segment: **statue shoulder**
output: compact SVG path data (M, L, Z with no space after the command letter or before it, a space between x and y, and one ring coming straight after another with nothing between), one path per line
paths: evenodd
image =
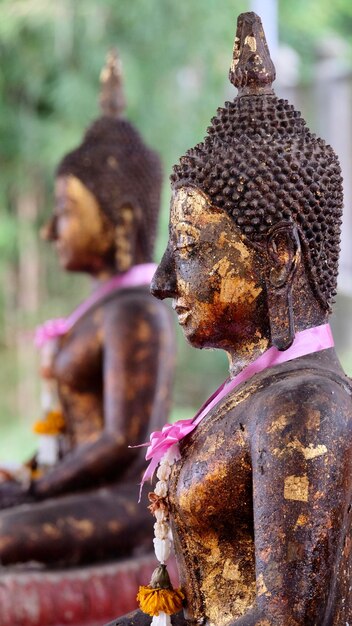
M337 433L342 431L347 432L352 431L352 389L351 380L341 372L322 368L308 368L294 369L283 374L274 375L270 383L256 399L256 423L260 431L264 430L270 435L279 435L290 433L293 438L296 434L303 431L307 433L330 431L332 429Z

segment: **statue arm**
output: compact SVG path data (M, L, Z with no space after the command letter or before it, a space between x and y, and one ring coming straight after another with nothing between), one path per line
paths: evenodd
M343 518L347 525L347 509L350 497L350 483L349 474L350 454L344 443L351 434L346 432L347 418L351 411L346 396L335 383L325 380L319 384L304 384L291 391L286 384L282 394L268 398L265 414L258 417L252 435L253 483L257 595L256 607L232 624L238 626L252 626L259 624L298 626L302 624L329 623L328 614L332 588L338 572L342 538L338 531Z
M113 479L126 470L140 451L128 449L128 445L136 445L144 442L149 435L151 416L159 411L164 418L167 410L166 404L169 388L160 389L164 377L160 373L160 368L168 369L168 355L163 353L165 342L165 313L158 302L155 307L151 302L148 309L141 301L134 302L127 299L126 305L106 307L103 332L103 383L104 429L101 435L95 442L83 445L69 454L54 468L34 483L34 494L41 499L94 484L98 480L106 478ZM149 303L152 297L146 294Z

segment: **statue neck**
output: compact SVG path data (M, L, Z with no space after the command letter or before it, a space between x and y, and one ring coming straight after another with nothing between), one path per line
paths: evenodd
M292 310L295 334L310 328L317 327L327 323L329 315L327 311L323 309L314 293L310 284L307 279L304 270L297 272L292 288ZM260 327L253 328L249 335L237 345L227 347L226 351L228 355L230 376L234 377L248 365L254 361L270 348L272 344L270 334L270 328L268 322ZM266 311L267 320L272 315L288 315L288 311L282 305L282 309L277 311ZM265 319L265 312L263 307L259 319Z
M91 285L93 290L109 280L113 277L128 270L129 268L122 270L119 268L118 263L113 262L111 263L106 263L106 265L95 272L91 271L90 273L91 277ZM130 267L151 262L150 259L146 259L145 255L139 250L135 250L135 253L131 263Z

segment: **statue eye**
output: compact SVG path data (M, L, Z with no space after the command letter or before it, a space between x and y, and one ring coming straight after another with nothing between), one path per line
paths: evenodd
M191 236L185 233L179 233L177 237L177 239L175 247L176 250L184 255L193 251L196 245L196 243L195 239Z
M72 214L73 212L72 205L69 203L65 201L59 201L55 203L54 212L55 216L58 220L61 217L65 216L66 217Z

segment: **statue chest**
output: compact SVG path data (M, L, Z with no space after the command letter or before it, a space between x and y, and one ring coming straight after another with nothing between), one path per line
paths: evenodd
M94 440L101 432L103 425L102 385L103 374L101 324L101 313L98 308L94 315L88 315L77 323L70 333L62 339L53 363L53 372L58 384L60 400L64 412L68 447L72 448L79 444Z
M215 511L217 522L222 518L242 516L244 511L248 512L251 505L251 472L250 447L247 429L250 407L250 403L234 396L213 410L181 444L181 460L176 463L170 482L170 497L172 506L184 520L199 528L211 525Z
M68 334L61 341L53 363L54 377L57 379L59 386L66 386L78 391L91 391L99 386L102 378L102 309L97 309L94 313L86 316L78 322Z
M252 490L252 473L247 425L250 418L250 403L235 395L211 412L190 436L181 443L181 459L175 465L170 479L169 494L175 544L181 581L188 601L187 616L191 624L201 623L206 615L210 622L219 626L240 615L252 605L255 595L254 550Z

